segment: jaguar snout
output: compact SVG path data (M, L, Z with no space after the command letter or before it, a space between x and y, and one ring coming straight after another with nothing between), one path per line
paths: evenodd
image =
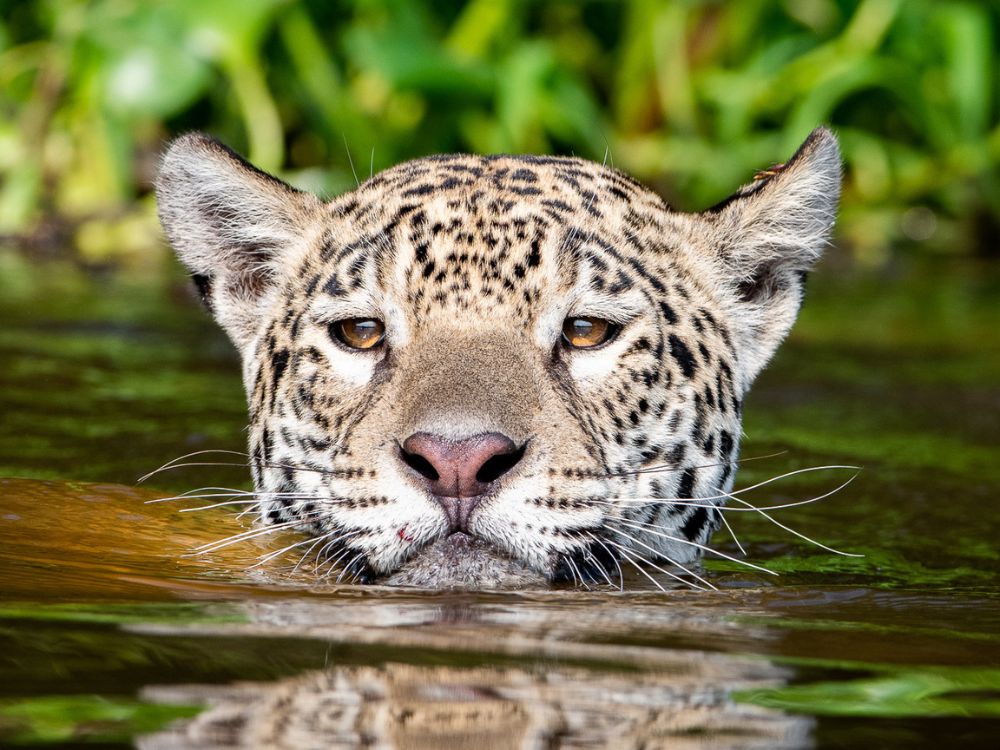
M411 474L443 508L449 521L452 532L468 531L469 518L484 496L488 495L500 479L515 469L524 455L526 444L519 446L509 437L499 432L488 432L457 440L450 440L442 436L427 432L416 432L404 440L400 446L400 458L409 469Z

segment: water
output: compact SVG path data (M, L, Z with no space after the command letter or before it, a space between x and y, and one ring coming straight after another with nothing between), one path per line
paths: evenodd
M181 280L130 282L50 268L33 271L7 257L0 265L0 641L0 744L185 747L554 747L994 747L1000 734L1000 516L995 509L1000 482L1000 341L1000 268L943 260L866 274L829 265L815 276L800 325L747 401L745 456L779 455L744 465L740 487L792 469L821 464L863 465L855 483L822 503L776 512L778 520L823 543L864 557L842 557L817 548L747 512L729 516L752 561L779 572L775 577L718 559L706 565L717 591L560 591L513 594L428 593L324 584L280 558L252 569L262 555L296 541L295 536L251 540L198 557L190 550L246 528L226 509L181 513L179 504L145 502L202 485L247 486L245 469L223 466L192 467L137 485L136 478L178 454L206 448L242 449L244 408L235 359L227 343L188 298ZM820 494L847 478L834 472L793 476L753 497L774 504ZM717 536L720 550L738 553L732 538Z

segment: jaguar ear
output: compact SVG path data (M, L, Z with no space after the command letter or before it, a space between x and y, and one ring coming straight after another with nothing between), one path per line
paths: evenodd
M710 238L731 294L732 312L745 388L749 385L771 357L792 326L801 304L806 274L818 259L828 242L838 206L841 180L841 160L836 138L828 129L822 127L813 131L787 163L758 174L754 182L745 186L727 200L701 215L708 220Z
M259 321L260 305L274 286L287 253L303 242L320 202L316 197L299 191L272 176L258 170L218 141L197 132L176 138L163 157L156 181L156 195L161 223L181 262L188 268L203 300L240 349L252 338Z

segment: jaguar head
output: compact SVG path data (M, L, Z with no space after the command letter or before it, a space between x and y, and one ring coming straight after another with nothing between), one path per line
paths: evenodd
M839 195L840 160L834 135L818 128L784 166L769 171L714 208L693 215L674 211L652 192L615 169L573 158L524 156L437 156L399 164L329 202L295 189L255 168L206 135L191 134L174 141L162 163L156 187L162 225L207 305L241 354L250 421L249 459L263 523L291 525L315 537L314 550L324 575L420 586L486 588L564 582L619 584L630 574L688 577L721 517L738 454L743 398L792 325L802 300L804 278L827 242Z

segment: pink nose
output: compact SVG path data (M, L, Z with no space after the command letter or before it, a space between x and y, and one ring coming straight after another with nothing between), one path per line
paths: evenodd
M471 511L496 480L512 469L523 456L523 448L519 449L511 439L499 433L491 432L452 442L438 435L417 431L402 443L402 459L422 480L425 488L444 506L454 529L463 530Z

